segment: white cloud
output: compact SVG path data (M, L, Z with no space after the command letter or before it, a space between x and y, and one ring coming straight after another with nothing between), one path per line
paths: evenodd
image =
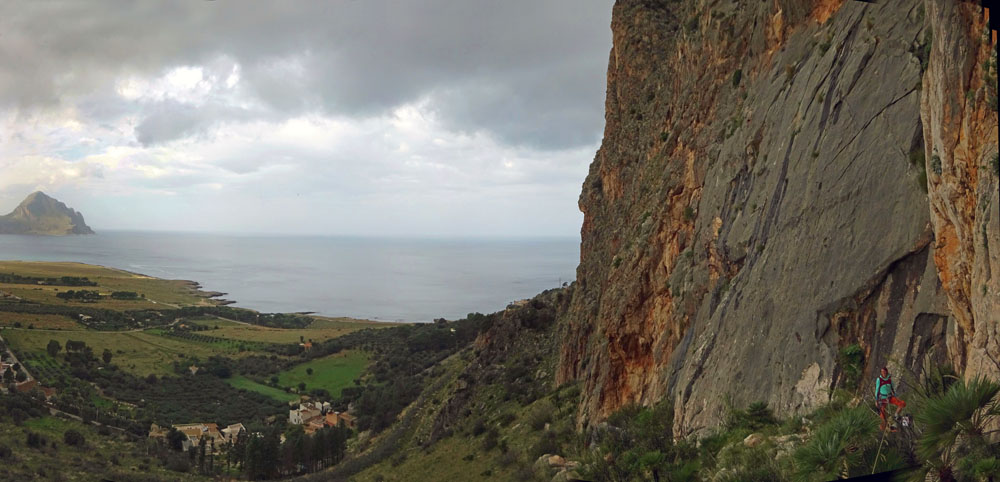
M396 108L390 115L360 119L308 115L277 121L235 121L218 124L201 136L186 137L149 147L119 136L117 144L96 143L98 151L72 159L26 155L30 143L37 142L46 122L31 124L32 129L9 121L4 130L22 142L4 143L3 150L11 152L0 165L6 174L0 182L0 191L38 189L75 196L66 201L84 212L95 227L233 231L243 230L312 233L425 234L426 230L456 234L572 234L579 227L574 198L596 145L558 151L539 151L500 143L486 132L466 133L447 130L426 100ZM179 196L189 205L200 205L200 216L164 220L152 227L142 213L146 206L159 211L158 204L175 203ZM114 138L107 133L121 131L113 126L84 126L70 137L66 128L46 142L64 147L75 139ZM106 203L92 200L86 192L126 198L135 203L129 215L101 213ZM330 213L318 221L310 210ZM538 218L559 218L558 222L538 222ZM95 142L79 142L82 147L94 148ZM10 204L17 200L4 196Z
M580 8L570 0L513 5L486 1L435 9L375 2L348 2L336 10L310 3L262 3L259 9L243 9L226 2L199 3L173 9L140 2L109 11L69 2L25 5L15 11L0 6L0 170L0 208L11 207L31 190L42 189L83 211L94 228L381 234L576 234L582 218L576 207L577 195L600 138L603 79L609 43L610 2ZM71 20L75 29L47 29L39 27Z

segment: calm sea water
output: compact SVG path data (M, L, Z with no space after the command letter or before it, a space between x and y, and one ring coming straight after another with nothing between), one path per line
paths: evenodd
M96 235L64 237L0 236L0 260L72 261L108 266L162 278L196 280L207 290L225 292L235 305L267 312L313 311L323 315L397 321L429 321L440 317L455 319L472 312L489 313L503 308L511 301L526 298L574 279L579 256L579 240L572 238L549 239L455 240L331 237L281 237L149 232L103 232Z

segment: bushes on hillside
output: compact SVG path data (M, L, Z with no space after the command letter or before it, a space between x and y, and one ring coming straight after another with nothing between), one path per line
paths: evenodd
M531 407L527 417L527 420L532 429L536 431L541 430L548 423L552 422L555 408L552 402L546 399L544 399L539 401Z

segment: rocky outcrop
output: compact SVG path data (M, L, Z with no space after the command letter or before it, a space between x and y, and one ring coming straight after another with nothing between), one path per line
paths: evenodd
M996 129L956 127L986 117L981 108L935 110L934 88L954 97L956 71L938 58L971 51L935 33L946 22L960 23L973 17L966 7L942 8L943 0L894 0L872 4L838 0L743 2L723 0L692 4L666 1L619 0L614 7L612 27L614 43L609 60L605 136L582 190L581 261L565 327L556 382L583 380L580 424L599 420L631 401L648 404L668 396L674 399L676 436L716 425L726 396L741 404L765 400L779 413L808 410L826 401L834 388L852 388L836 364L840 349L856 342L863 349L866 381L883 364L915 369L927 355L981 371L994 352L985 347L970 355L977 343L996 349L996 322L977 317L976 310L996 314L996 256L983 268L997 234L997 214L987 215L980 198L996 191L996 180L969 174L976 164L996 149ZM964 138L968 162L942 158L945 176L934 173L932 150L955 152ZM969 40L982 33L974 24L956 36ZM970 285L987 287L977 298ZM974 69L982 59L959 62Z
M969 3L926 0L929 27L933 40L928 69L924 76L924 94L920 102L929 186L930 210L935 236L935 262L956 324L948 339L953 364L964 369L966 376L985 375L1000 378L1000 223L1000 202L998 198L997 143L997 86L995 42L980 6Z
M29 195L10 213L4 216L0 216L0 234L57 235L86 234L94 234L93 230L85 224L82 214L68 207L63 203L39 191Z

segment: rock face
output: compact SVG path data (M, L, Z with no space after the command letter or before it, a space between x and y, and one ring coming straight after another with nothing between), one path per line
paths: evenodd
M954 331L949 332L948 344L954 365L964 367L966 376L985 375L1000 376L1000 254L1000 202L998 194L996 87L997 83L995 50L988 26L977 5L929 0L926 4L934 41L928 69L924 77L925 92L921 100L924 142L929 161L928 175L931 219L935 234L935 260L954 320Z
M39 191L31 194L27 197L10 213L0 218L0 234L57 235L84 234L95 234L84 222L82 214L68 207L63 203Z
M950 0L888 0L874 4L834 0L795 0L690 2L619 0L614 7L612 25L614 44L609 60L605 136L579 197L584 220L577 281L568 312L556 381L584 380L579 423L589 424L632 402L648 404L669 396L675 403L675 435L681 436L718 424L726 395L742 406L760 399L782 414L812 409L826 401L832 389L865 387L881 365L916 370L924 359L951 360L968 373L997 373L997 332L998 268L997 176L977 167L996 152L996 112L985 106L986 87L967 103L963 83L985 57L976 7L954 6ZM837 363L839 350L856 342L863 349L865 369L858 386L849 386ZM937 147L944 173L938 176L931 153Z

